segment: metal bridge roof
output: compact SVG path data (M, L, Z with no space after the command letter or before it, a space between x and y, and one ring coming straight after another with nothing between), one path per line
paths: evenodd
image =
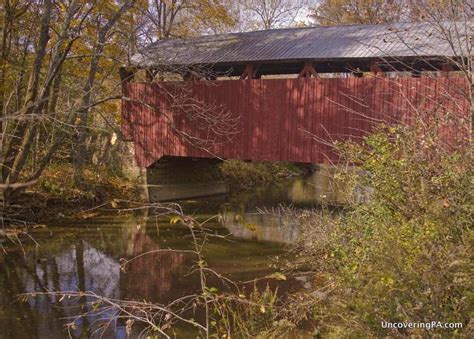
M151 44L132 57L132 64L139 67L148 67L170 65L209 65L224 64L228 65L255 62L280 63L306 60L323 61L328 60L388 58L408 58L448 57L467 55L466 33L472 28L472 23L464 22L449 22L435 23L421 22L419 23L401 23L390 25L366 25L322 26L306 28L276 29L251 32L201 36L196 38L164 40ZM446 39L446 34L452 34L453 39ZM454 50L450 44L448 40L454 41Z

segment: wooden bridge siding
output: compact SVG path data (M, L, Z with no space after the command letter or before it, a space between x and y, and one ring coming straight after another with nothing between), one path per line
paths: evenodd
M226 81L211 85L200 83L192 85L192 95L208 103L217 103L236 115L240 115L239 126L240 133L235 136L232 142L211 147L211 152L221 157L248 160L306 162L317 163L337 161L337 155L329 144L335 140L360 139L380 122L409 124L413 122L415 108L428 110L441 103L452 111L468 111L468 102L455 90L467 85L463 78L401 78L397 79L377 78L328 78L322 79L278 79ZM140 103L145 102L160 109L171 117L176 127L192 135L204 135L181 114L172 114L169 101L159 86L173 86L160 84L131 83L124 86L124 93L134 101L122 102L124 138L135 141L137 162L141 166L149 166L164 155L200 157L213 157L209 153L192 146L175 133L170 126L171 121ZM443 133L452 138L456 132L447 128ZM444 93L454 95L458 100L445 97ZM320 140L309 137L308 133L316 135Z

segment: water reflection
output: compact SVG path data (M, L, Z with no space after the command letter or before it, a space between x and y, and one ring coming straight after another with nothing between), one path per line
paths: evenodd
M65 338L67 334L64 325L72 320L75 315L91 311L84 298L59 299L48 296L31 298L25 303L15 302L15 296L21 293L39 291L92 291L97 294L113 298L154 301L165 303L187 294L191 294L199 289L199 281L196 276L188 274L195 259L188 254L175 251L161 251L169 248L186 250L192 248L187 230L179 227L172 227L167 223L156 225L154 221L143 223L143 216L103 217L90 221L73 222L67 227L51 227L49 232L42 231L34 235L41 246L26 248L25 257L19 249L0 256L0 307L0 338ZM269 258L282 252L281 245L252 241L230 242L213 238L206 248L205 254L211 267L237 280L247 280L270 272L268 265ZM72 338L99 337L102 333L101 326L105 323L97 316L89 316L78 322L76 328L68 328ZM125 324L113 323L105 333L106 337L125 337ZM125 271L120 270L121 258L129 259L150 251L158 251L135 259L128 264Z
M242 192L233 196L228 202L221 207L221 218L223 226L229 230L232 234L239 238L282 243L288 244L294 242L300 234L299 222L292 216L287 214L284 207L289 205L301 208L317 208L322 204L330 206L344 205L350 197L356 201L365 201L368 195L368 190L358 187L355 192L350 192L334 180L336 169L328 166L321 166L319 170L306 177L275 185L262 186L250 192Z
M133 227L125 232L124 241L126 245L125 255L123 259L130 260L120 273L120 280L122 293L121 298L126 299L144 300L165 302L173 286L175 286L179 277L183 276L185 267L190 266L189 259L185 266L186 253L181 252L161 251L163 249L150 236L146 234L146 226L144 227ZM143 253L147 253L146 255L138 256Z
M183 227L171 226L167 220L157 221L145 214L131 214L118 216L97 216L90 220L72 221L62 221L46 230L38 230L34 235L41 247L27 246L24 254L20 248L11 248L8 255L0 254L0 338L65 338L68 334L64 325L72 321L75 315L91 311L84 298L74 299L60 299L49 296L31 298L25 303L16 302L15 298L19 293L39 291L91 291L109 298L143 300L164 303L195 292L199 289L199 278L189 272L196 259L190 254L166 249L187 250L192 248L188 230ZM272 273L269 265L271 257L283 254L284 245L293 242L299 234L298 224L292 217L276 213L271 214L258 213L257 208L274 208L282 203L303 206L314 206L320 203L323 187L329 197L328 185L312 180L303 183L297 181L277 186L256 188L253 192L234 195L223 201L208 199L185 204L188 211L202 218L217 214L221 217L206 225L221 234L233 233L234 237L232 242L219 238L211 238L205 248L204 254L209 266L218 272L238 281L245 281ZM75 328L69 328L70 336L74 338L99 337L126 338L125 323L113 322L104 333L102 327L106 315L84 317ZM150 251L154 252L134 259L122 271L120 264L123 259L129 260ZM218 281L209 281L218 287Z
M234 212L222 212L222 221L224 226L235 236L239 238L273 242L289 244L294 242L297 238L299 234L299 226L296 220L288 216L269 213L245 213L241 214Z
M240 192L232 194L228 199L228 203L232 209L251 211L257 208L277 206L281 204L292 205L302 208L308 208L317 207L322 205L335 206L346 204L349 199L359 202L366 201L370 193L370 189L359 186L352 192L345 186L336 179L336 168L329 166L320 166L317 171L305 177L285 182L265 185L256 188L249 192Z

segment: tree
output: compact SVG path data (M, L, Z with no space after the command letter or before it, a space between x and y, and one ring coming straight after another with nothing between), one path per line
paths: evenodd
M104 13L100 12L92 16L92 22L96 28L96 38L93 47L92 55L90 59L88 75L82 91L81 106L77 112L77 119L76 124L77 132L74 156L75 176L75 182L78 187L83 187L84 183L83 167L88 157L85 142L87 134L87 124L90 108L92 91L97 74L99 71L99 62L103 55L104 49L113 28L124 14L132 7L135 2L134 0L125 0L123 4L109 14L110 18L104 20Z
M465 0L392 0L385 1L379 0L369 0L365 1L353 0L323 0L311 9L310 16L317 25L364 24L375 24L392 23L404 21L426 21L435 17L453 20L462 18L463 13L468 13L470 9L466 8L469 2Z
M220 0L179 1L175 0L150 1L145 0L101 1L75 0L48 0L40 1L19 0L1 2L0 107L0 188L4 201L9 202L24 189L36 183L50 163L59 159L75 166L74 178L78 188L87 187L83 169L90 163L97 150L105 154L115 133L120 136L118 101L121 97L118 69L127 62L140 45L161 38L193 35L222 30L233 25L235 21Z
M387 1L383 0L369 0L365 1L353 0L324 0L311 10L311 17L316 24L323 25L358 24L370 24L391 23L401 21L405 10L402 1L392 0Z
M96 98L95 93L113 93L114 86L111 80L118 77L115 73L126 50L119 51L119 57L112 63L105 61L104 54L112 42L119 46L120 34L113 30L136 1L127 0L118 5L113 1L92 2L79 0L65 1L46 0L42 2L20 1L4 1L2 16L2 61L0 75L2 81L0 94L1 120L0 156L1 170L0 186L5 202L11 201L15 194L36 182L58 151L63 150L74 141L77 152L68 151L68 157L74 157L79 169L85 158L84 143L87 133L90 108L105 104L116 96ZM96 91L99 86L103 91ZM101 84L95 83L98 78Z
M264 29L268 29L291 26L295 24L298 15L303 14L307 9L307 5L312 1L304 0L240 0L241 14L240 13L241 19L242 30Z
M140 14L141 18L137 25L137 43L141 43L148 44L158 39L167 39L175 37L185 37L199 35L207 33L218 33L227 30L235 25L236 21L225 2L221 0L200 0L196 1L184 0L152 0L150 5L144 8Z
M75 0L59 8L55 7L51 0L45 0L43 4L24 2L16 2L12 7L9 1L5 3L6 13L16 13L15 15L7 14L4 18L8 28L3 30L2 48L8 48L3 57L2 78L17 78L16 87L12 88L4 88L0 100L2 109L2 141L1 145L2 185L4 198L7 202L15 190L36 180L50 159L51 149L46 152L44 157L40 162L39 168L35 169L25 184L18 183L28 159L31 155L31 150L34 140L39 136L41 127L51 115L49 101L54 81L58 76L66 58L77 39L83 27L84 20L87 15L87 6L82 6ZM26 70L30 71L28 84L24 83ZM59 21L52 37L52 25L55 20ZM20 56L21 64L17 64L16 56ZM26 25L17 25L16 20L21 21ZM34 54L29 53L34 47ZM7 66L18 66L11 69ZM13 100L13 93L17 94ZM19 70L19 75L14 73Z

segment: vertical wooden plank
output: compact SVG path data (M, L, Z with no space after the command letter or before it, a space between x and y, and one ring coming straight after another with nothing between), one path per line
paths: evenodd
M333 111L334 107L333 100L334 102L334 87L333 78L327 79L328 83L328 93L327 112L326 116L327 118L325 127L326 131L326 137L325 138L327 142L326 151L326 157L329 164L332 162L332 143L334 123L334 115Z
M298 138L298 133L297 129L298 125L300 105L299 103L300 97L300 87L301 79L293 79L293 87L292 91L291 96L292 109L290 113L290 126L291 134L289 146L290 154L288 161L296 161L298 152L300 145Z
M405 124L409 124L412 118L415 114L416 113L414 109L416 109L417 103L418 83L418 79L420 78L410 78L409 81L411 84L411 91L408 93L407 98L407 106L406 114L401 122L401 123Z
M164 155L169 155L170 144L171 144L170 140L172 139L173 135L172 136L173 132L172 129L170 125L170 121L173 114L174 106L173 108L173 103L171 97L168 97L168 106L167 115L168 119L166 122L166 130L165 128L166 133L165 135L163 147L164 149ZM172 91L171 84L168 88L168 90Z
M259 120L258 118L260 128L259 129L258 142L257 146L258 150L258 159L262 161L266 160L265 157L266 148L265 145L265 135L267 127L267 123L265 115L265 108L263 105L263 98L265 94L264 91L264 83L262 79L256 79L257 82L258 80L259 88L258 104Z
M204 149L200 148L193 147L193 156L198 157L212 157L212 148L206 141L207 137L202 129L199 128L197 121L194 121L193 124L194 134L198 136L200 140L204 143ZM190 89L191 87L191 97L199 102L201 101L208 105L207 109L209 109L209 104L206 100L206 91L204 87L199 83L195 83L191 82Z
M154 160L149 158L148 145L149 135L147 126L148 124L149 108L143 105L142 105L140 122L142 143L144 152L144 156L146 157L147 163ZM139 83L139 97L141 102L148 103L147 100L146 85L143 83Z
M338 98L338 105L337 109L338 115L338 140L341 141L345 140L345 135L346 117L350 102L347 97L352 84L351 78L342 78L338 80L340 82ZM339 161L339 156L338 159Z
M150 165L153 161L153 159L149 159L148 154L148 146L147 148L148 139L147 122L149 109L141 105L139 122L138 123L140 126L140 136L143 155L146 165L146 166ZM146 102L146 89L144 83L137 83L137 96L141 102Z
M346 113L348 109L348 102L347 97L348 89L350 85L350 78L337 78L337 96L335 108L337 118L336 135L336 140L340 141L344 140L344 132ZM338 155L335 159L338 160Z
M360 111L363 106L359 104L359 101L363 99L359 95L360 90L363 86L362 82L365 80L362 78L350 78L349 87L347 91L349 98L349 102L348 104L349 110L346 114L346 118L344 121L344 140L348 140L351 138L352 130L352 125L353 115Z
M230 111L233 117L237 116L242 113L239 110L239 101L242 95L241 91L241 87L239 86L238 82L233 81L229 83L230 89L230 94L233 98L232 108ZM227 153L229 158L242 159L242 148L236 147L243 144L239 141L241 137L241 132L232 137L233 139L233 143L227 143L228 152ZM239 120L237 127L236 128L238 132L241 128L241 124ZM234 93L234 95L231 94Z
M160 137L158 141L159 150L159 154L164 157L165 153L165 142L167 135L167 127L168 129L167 123L164 117L165 114L168 114L168 101L166 95L166 90L163 83L159 85L160 87L160 91L158 95L159 99L161 103L160 110L160 114L158 118L160 131L159 135Z
M323 114L324 102L325 98L324 97L324 87L322 83L322 79L319 78L314 81L317 98L314 105L316 113L313 118L313 129L316 139L313 139L313 143L315 150L315 158L318 163L322 163L323 159L323 147L321 143L318 139L321 135L322 130L321 126Z
M254 92L252 97L252 101L253 111L254 112L252 120L253 120L254 132L252 140L252 148L251 150L252 160L260 160L260 152L261 124L260 99L261 94L260 81L257 79L248 80L253 83L254 87Z
M323 163L326 161L326 153L327 153L325 141L326 139L325 132L326 121L326 117L328 106L328 86L327 79L320 79L321 93L320 111L318 125L318 131L317 136L319 145L320 155L320 162Z
M286 137L285 129L285 125L286 107L287 103L286 96L287 89L286 88L287 85L285 80L283 78L280 82L279 91L280 102L278 111L279 117L279 122L278 145L279 143L278 151L278 155L276 159L281 162L284 158L284 154L286 146L285 143L285 135Z
M251 155L252 160L260 160L260 149L259 145L261 129L261 125L260 118L261 120L260 107L260 82L256 79L252 79L248 81L252 81L254 88L252 99L253 115L252 119L253 127L253 133Z
M236 159L242 159L243 148L236 145L243 145L242 141L242 123L241 118L238 120L236 129L238 133L232 137L233 139L232 143L228 142L227 148L229 149L228 153L228 157ZM242 89L238 82L232 80L229 85L230 87L230 94L233 98L233 100L231 112L233 117L244 114L239 110L240 106L240 102L242 95ZM231 94L234 93L234 95Z
M223 82L217 83L217 82L210 87L212 88L217 88L217 91L210 90L213 100L216 104L217 107L221 107L221 104L225 109L226 113L234 111L235 100L235 96L239 94L236 92L237 88L233 88L232 83L227 83ZM220 143L215 151L223 158L227 158L236 157L236 155L232 153L232 148L230 144L223 137ZM235 95L231 95L232 92ZM220 108L218 112L221 112ZM225 101L223 100L225 97Z
M309 100L307 104L308 110L307 119L306 119L309 131L314 135L314 125L313 127L314 115L316 114L314 105L316 100L316 94L314 86L315 82L315 78L308 79L307 84L309 95ZM307 161L310 163L315 163L314 150L314 144L313 139L310 135L306 135L308 142L308 157Z
M331 137L331 127L332 99L333 101L332 94L332 87L331 79L325 79L326 83L326 94L327 92L326 102L325 119L324 124L323 137L325 141L325 163L330 163L330 155L331 147L330 149Z
M314 112L313 110L313 106L315 94L312 89L314 82L314 78L308 78L305 82L306 91L307 95L307 100L305 104L306 109L305 112L305 125L307 129L310 133L313 133L312 116ZM306 140L306 149L305 162L311 163L312 157L312 140L311 136L307 133L305 133L304 136Z
M395 93L398 95L397 101L398 100L399 113L396 115L401 118L400 119L405 115L407 114L408 102L408 94L411 90L411 82L408 82L412 79L407 77L406 78L402 78L398 79L399 87L399 91Z
M312 122L312 130L315 135L317 135L319 129L319 125L321 118L321 105L320 105L322 98L322 88L320 84L321 79L317 78L313 80L312 89L314 93L313 111ZM312 156L313 162L319 163L320 155L320 147L316 139L313 137L311 141L312 147Z
M308 96L307 89L307 84L308 78L299 78L299 91L300 91L298 107L300 115L299 113L297 124L298 122L296 131L300 146L297 155L300 162L305 162L307 150L307 136L308 126L306 122Z
M342 117L341 113L343 109L339 104L343 104L342 96L344 84L345 79L339 78L333 78L332 81L333 91L332 114L333 118L332 119L333 124L332 128L331 155L331 161L335 164L338 160L337 154L333 144L340 139L341 131Z
M155 159L157 158L156 147L156 135L158 131L157 130L155 122L157 113L155 109L154 111L151 112L151 119L149 129L151 134L150 145L148 146L150 150L151 156ZM158 108L159 107L157 103L157 92L155 87L153 83L149 83L148 85L149 89L149 94L151 97L151 105L156 108Z
M166 136L166 127L167 129L166 123L164 120L164 115L160 114L159 118L160 132L159 146L161 155L164 155L164 143ZM163 89L162 89L159 95L161 101L163 106L162 109L165 114L168 110L168 102Z
M283 144L282 146L282 134L283 126L282 126L284 107L285 102L284 98L285 88L285 82L280 80L277 81L274 81L274 91L275 91L273 96L276 100L274 102L274 107L273 111L275 116L274 133L274 140L276 147L273 153L275 161L279 161L281 158Z
M333 80L335 89L333 107L334 122L333 133L333 142L339 140L340 134L340 127L342 122L340 113L341 109L339 105L341 101L341 93L343 85L343 79L335 78ZM333 147L332 152L332 161L337 163L337 155L335 150Z
M284 148L283 147L282 157L281 161L287 161L290 155L289 146L291 138L291 127L290 123L292 106L291 101L293 85L293 79L285 79L285 91L284 96L286 101L284 106L285 110L284 109L283 137L282 137Z
M163 97L163 91L160 90L160 85L157 84L155 88L157 92L157 103L160 111L158 113L156 117L156 148L157 158L161 156L163 153L163 128L164 128L162 120L162 112L166 110L166 102Z
M414 106L416 110L416 114L412 114L410 117L409 121L407 121L407 124L412 126L416 120L420 119L421 116L423 112L422 113L423 107L423 95L422 91L423 85L423 78L421 77L419 78L415 78L416 82L416 96L414 102L415 102Z
M303 128L305 129L304 133L302 130L301 134L304 139L304 143L305 147L304 152L304 159L303 161L308 163L311 162L311 139L308 133L312 133L311 114L312 116L312 106L314 94L311 90L312 78L307 78L304 82L305 99L304 104L304 123Z
M263 130L264 136L263 134L264 149L263 156L264 160L269 161L275 161L274 153L278 146L277 141L277 131L278 117L275 113L276 109L277 109L275 104L276 100L275 93L275 80L269 79L262 82L263 88L262 93L263 91L261 106L262 104L262 110L264 113L264 120L265 126Z
M344 140L349 140L352 134L358 132L352 130L352 125L353 115L357 114L360 110L360 105L357 104L356 100L358 99L357 94L358 90L359 82L362 78L357 78L347 78L347 85L348 83L347 89L345 93L347 97L346 104L347 109L345 113L343 123L344 125L342 129L343 136Z
M399 122L402 123L407 124L410 120L410 116L414 114L413 109L413 105L417 106L415 101L417 90L417 78L407 78L406 80L407 84L405 92L405 111L401 121Z
M255 98L257 94L256 91L256 82L249 80L244 80L248 88L248 112L250 113L248 122L249 126L248 137L248 142L249 142L247 151L248 151L247 155L249 160L254 159L254 149L256 142L257 134L256 130L257 126L257 120L255 102Z
M294 79L288 79L288 91L287 96L288 103L287 110L285 120L286 118L287 141L285 145L286 148L285 153L285 157L282 161L290 161L292 154L291 144L294 142L292 132L292 117L295 113L294 112L294 104L293 93L295 84Z
M253 130L252 119L253 113L252 115L253 110L252 103L251 103L253 91L253 86L251 82L242 80L241 85L244 89L245 95L245 100L243 103L243 109L244 110L240 111L245 113L245 117L246 119L244 127L245 127L244 131L245 141L245 156L244 160L250 160L251 158L250 153L252 145Z
M395 79L389 78L384 78L383 86L381 90L383 91L383 97L382 110L378 112L375 118L378 120L380 120L384 113L390 116L396 116L394 100L396 97L394 91L396 91L396 84Z
M377 104L372 111L371 114L375 119L380 120L382 119L383 115L392 116L390 108L390 100L392 96L390 93L390 78L376 78L376 96ZM363 126L363 131L365 131L364 135L366 135L373 130L373 126Z
M298 151L301 146L299 141L297 127L298 129L298 121L300 117L300 95L301 79L293 79L293 86L291 99L292 107L290 123L291 134L289 146L290 154L288 161L292 162L297 161L298 157Z
M122 120L121 125L121 130L125 141L132 141L131 125L130 118L130 104L128 100L122 98L121 103L121 116ZM123 81L121 86L122 90L122 93L123 97L130 97L129 92L129 82L125 81Z
M236 159L242 159L245 151L245 145L243 136L244 130L244 114L245 114L241 108L241 104L244 93L241 84L232 80L233 86L236 90L237 95L234 99L234 105L232 113L233 113L235 117L239 116L237 128L238 133L233 138L233 142L228 146L233 148L232 154Z
M295 83L296 87L294 93L293 102L295 110L293 114L292 125L293 130L292 159L294 161L298 161L302 156L304 148L304 144L302 138L301 128L304 128L302 121L304 114L304 84L305 78L296 78Z
M239 159L244 160L246 159L247 149L248 145L247 132L248 132L247 123L248 112L245 108L245 103L247 96L247 91L243 83L237 80L236 79L235 84L239 89L239 97L235 99L237 99L236 113L240 116L239 121L239 126L240 130L235 147L239 149L239 153L240 155Z
M240 84L244 87L245 91L245 102L243 102L244 108L242 112L245 112L246 119L245 130L244 129L245 137L245 160L251 160L251 155L250 153L252 148L253 128L252 120L253 114L252 115L253 109L252 103L253 89L253 85L250 81L238 80L243 82Z
M269 124L270 122L267 117L268 107L265 106L265 98L267 90L266 85L267 87L267 80L263 81L259 78L260 88L260 98L259 102L260 106L260 114L261 132L259 141L260 155L260 159L264 161L268 160L269 145L268 145L270 141L268 133L269 131Z
M142 141L140 137L140 132L141 130L138 124L139 121L141 108L137 102L133 102L133 107L132 114L131 118L133 126L133 139L135 140L136 152L136 156L139 166L142 166L144 163L142 145ZM133 100L137 100L137 83L133 83L131 89L131 96Z
M339 87L340 83L338 78L332 78L331 81L332 100L331 101L331 120L330 127L331 125L330 136L331 134L330 141L330 147L329 151L331 162L332 164L335 160L335 151L333 146L335 141L337 140L338 134L338 127L339 123L338 108L337 104L339 97Z
M364 134L361 130L361 126L359 125L357 120L361 118L365 114L371 114L375 108L373 99L372 101L370 96L375 94L374 81L376 80L372 77L368 78L361 78L362 86L359 91L360 92L355 94L359 96L357 99L362 103L358 106L357 113L355 119L352 124L352 130L355 130L355 136L354 140L356 141L361 139Z
M280 146L279 139L280 130L279 132L280 121L279 106L281 96L277 94L280 94L279 81L277 80L270 80L268 83L270 86L269 90L266 95L265 100L266 98L267 107L269 108L267 117L269 120L270 125L269 132L270 130L268 145L269 143L269 148L268 159L272 161L276 161L278 157L279 147Z
M350 116L356 111L360 109L359 105L357 103L358 98L357 94L359 90L359 80L362 78L351 77L353 78L348 78L348 87L346 91L347 101L346 99L348 109L345 113L343 132L343 136L344 140L348 140L350 137L350 131L348 127L350 123Z
M206 82L201 81L197 83L198 87L200 91L199 100L205 103L207 103L209 109L213 110L213 104L211 92L214 92L214 87L212 87L212 91L210 91L210 87L208 86ZM203 152L203 154L200 154L200 157L212 157L215 151L216 151L216 146L211 143L207 142L208 137L207 135L203 133L202 135L203 140L206 140L206 144L208 149L211 153L210 154L207 152ZM202 129L200 129L200 130L202 134Z

